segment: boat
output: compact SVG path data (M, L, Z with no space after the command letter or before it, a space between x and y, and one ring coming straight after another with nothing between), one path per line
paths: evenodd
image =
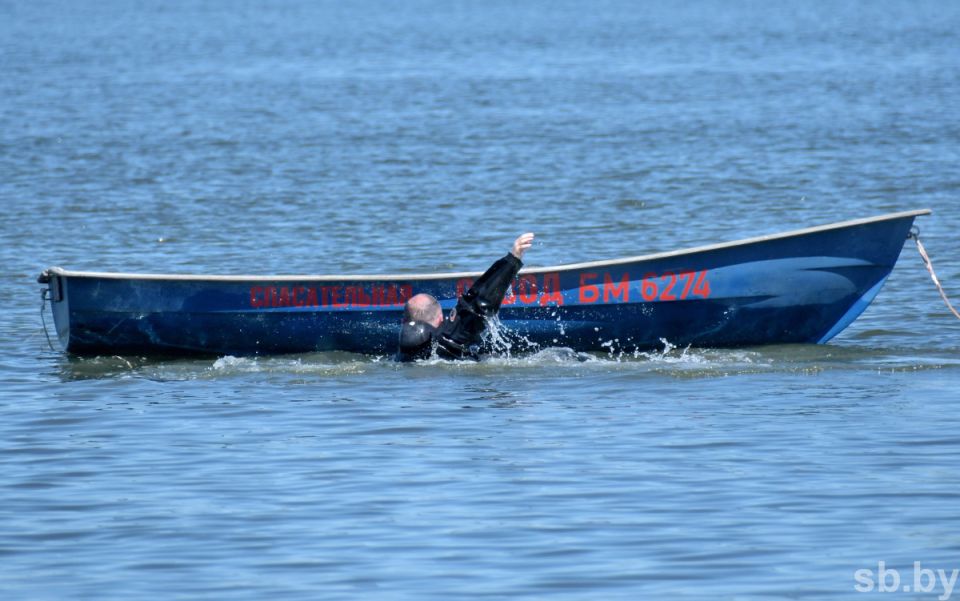
M619 259L523 269L513 283L499 314L502 329L526 348L567 347L577 351L636 351L662 347L665 341L677 346L724 347L790 343L826 343L852 323L876 296L895 265L916 217L931 213L928 209L894 213L702 247ZM257 355L334 350L385 355L395 353L403 304L413 294L425 292L436 296L444 309L451 309L479 272L386 275L258 276L133 274L72 271L52 266L38 278L51 305L57 337L67 353L79 355Z

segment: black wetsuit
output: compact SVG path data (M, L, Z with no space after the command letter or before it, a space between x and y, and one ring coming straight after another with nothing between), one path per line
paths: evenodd
M458 300L455 310L450 319L443 322L433 337L437 345L436 351L439 357L449 359L479 358L479 346L480 338L486 326L486 319L497 314L507 290L523 263L512 254L509 253L488 268Z
M481 336L486 326L486 319L497 314L506 292L522 265L521 261L510 253L489 267L458 300L456 307L449 318L436 327L421 321L410 321L401 325L400 348L396 358L399 362L428 358L434 349L441 359L479 359Z

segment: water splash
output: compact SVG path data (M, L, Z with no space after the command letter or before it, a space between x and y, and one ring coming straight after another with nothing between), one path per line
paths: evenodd
M561 345L540 347L499 324L493 324L490 347L501 350L483 356L481 361L450 361L435 357L412 365L395 363L390 356L372 356L340 352L322 352L294 355L259 357L224 356L214 359L162 359L127 356L64 359L58 375L64 380L103 379L142 379L160 381L214 380L226 378L252 378L256 380L292 376L305 383L327 378L360 376L377 378L390 377L389 373L409 373L423 366L433 366L440 372L451 370L502 375L516 369L553 369L558 374L578 374L583 369L615 373L652 374L681 378L722 377L763 373L784 373L815 375L828 371L866 368L881 373L896 371L920 371L955 368L960 365L955 357L918 362L914 353L897 358L861 349L835 346L789 345L748 349L708 349L677 345L663 338L659 349L639 351L631 347L628 339L623 347L614 337L602 352L579 352Z
M229 355L217 359L210 368L214 371L260 371L260 367L256 358L237 357Z
M539 351L542 347L525 336L518 333L503 325L498 316L494 316L486 319L486 328L481 337L481 346L483 354L510 358L515 353L527 355Z
M226 356L218 358L207 370L208 375L215 377L230 375L258 373L286 373L325 376L348 374L363 374L370 366L384 361L385 357L360 355L341 352L334 353L314 353L293 356L245 357Z

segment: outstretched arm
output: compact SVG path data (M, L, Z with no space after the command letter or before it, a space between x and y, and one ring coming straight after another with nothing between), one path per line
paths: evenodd
M483 317L491 316L498 311L511 281L516 277L517 273L522 266L522 258L524 254L532 245L534 233L525 233L515 240L508 255L494 263L471 287L458 302L457 314L460 315L460 305L465 304Z
M522 266L521 256L531 247L534 236L531 232L517 238L508 254L494 263L471 287L458 301L450 322L445 323L438 338L439 347L438 351L457 357L468 356L467 347L476 342L485 327L485 318L495 315L498 311L508 288Z

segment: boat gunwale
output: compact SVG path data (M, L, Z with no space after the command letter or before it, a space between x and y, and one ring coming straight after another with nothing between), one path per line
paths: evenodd
M142 280L245 282L320 281L385 281L438 280L480 276L481 271L435 273L334 275L210 275L73 271L52 266L45 273L61 277ZM931 209L918 209L833 223L790 231L671 251L606 260L583 262L541 267L522 268L520 272L530 274L568 271L658 260L749 245L881 222L933 214Z

